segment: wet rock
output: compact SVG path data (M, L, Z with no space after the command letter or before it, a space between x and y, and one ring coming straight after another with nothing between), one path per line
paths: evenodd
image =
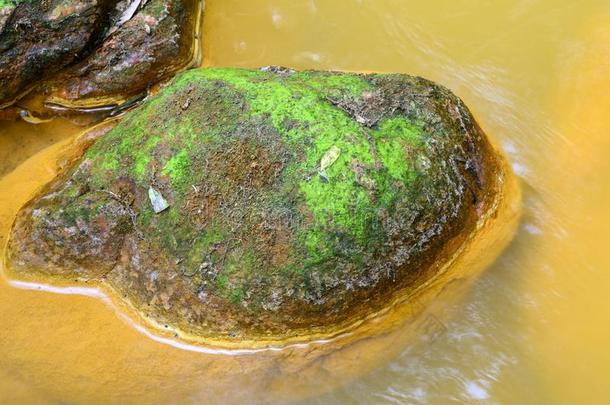
M12 232L8 253L10 266L17 272L43 272L50 275L102 280L154 320L202 337L234 339L306 335L311 331L333 331L377 310L428 281L475 229L480 218L492 209L502 173L500 160L464 104L449 91L426 80L405 75L302 72L269 69L265 71L215 68L189 71L176 77L160 94L126 116L122 122L87 151L84 157L20 211ZM161 194L169 207L156 213L150 201L150 188Z
M52 79L43 85L48 102L70 107L87 107L98 106L138 94L192 62L196 51L195 34L200 0L83 0L18 1L14 2L0 0L0 106L9 104L40 81Z
M52 0L48 1L0 0L0 106L10 103L42 79L47 78L73 62L98 38L104 25L104 21L114 2L107 0Z
M110 33L91 55L68 69L54 81L46 85L50 102L65 105L80 105L87 106L103 104L109 98L125 98L142 92L152 85L169 76L192 62L195 52L195 28L199 0L134 0L121 3Z

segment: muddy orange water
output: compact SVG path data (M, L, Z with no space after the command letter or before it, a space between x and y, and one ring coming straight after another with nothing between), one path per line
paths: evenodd
M276 64L307 68L405 72L421 75L446 85L464 99L488 134L508 154L523 189L524 213L516 238L492 266L487 266L493 246L475 246L455 270L458 278L488 267L462 294L443 293L413 321L400 325L401 312L391 316L392 331L372 338L253 353L203 353L173 346L146 335L99 298L19 289L0 279L0 402L57 403L141 402L234 403L254 402L285 403L607 403L610 389L610 238L610 10L608 0L543 0L483 0L208 0L204 28L204 66L256 66ZM57 160L80 129L66 121L37 125L0 123L0 233L3 237L16 209L39 185L54 176Z

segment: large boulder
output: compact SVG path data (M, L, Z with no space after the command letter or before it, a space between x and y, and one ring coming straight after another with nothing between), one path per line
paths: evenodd
M52 79L43 86L48 102L70 107L94 107L121 100L143 92L152 85L190 64L197 54L196 30L202 4L200 0L53 0L46 1L0 0L0 106L6 106L41 82Z
M7 253L12 270L22 273L39 273L71 280L97 280L110 286L125 300L155 321L203 338L240 339L278 338L334 331L386 307L392 300L416 290L436 275L494 206L503 173L502 162L464 104L446 89L424 79L398 74L363 74L292 71L280 68L257 70L214 68L188 71L176 77L161 93L134 111L85 153L84 157L20 211L13 228Z

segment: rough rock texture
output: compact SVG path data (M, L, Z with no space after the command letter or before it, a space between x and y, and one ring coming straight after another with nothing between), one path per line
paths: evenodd
M17 1L0 0L0 106L8 104L41 81L52 78L63 68L62 74L44 86L52 102L66 105L83 106L99 105L118 98L123 98L143 92L148 87L188 64L193 59L198 0L49 0Z
M64 104L99 104L109 97L126 97L145 91L149 86L174 73L189 63L193 57L198 0L147 0L135 14L105 39L103 43L88 57L68 69L54 81L46 86L51 94L50 100ZM129 16L128 4L122 4L128 9L121 9L119 16Z
M74 0L20 1L0 0L0 106L11 102L38 81L48 77L74 61L97 39L103 26L103 22L114 2L110 0Z
M136 307L158 321L201 336L234 338L295 335L338 327L383 307L394 297L422 285L473 229L479 217L488 210L496 190L498 158L464 104L447 90L423 79L404 75L297 72L279 68L256 70L214 68L189 71L180 75L156 97L134 111L89 150L81 161L50 185L18 214L9 246L9 261L15 270L84 279L102 279ZM161 195L170 208L155 214L151 200L152 195Z

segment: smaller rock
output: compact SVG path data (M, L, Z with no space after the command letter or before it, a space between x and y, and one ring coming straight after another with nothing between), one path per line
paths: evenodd
M63 71L60 75L44 84L48 103L72 107L89 107L102 105L115 98L124 99L145 93L149 87L172 75L177 71L191 64L196 53L196 29L199 10L198 1L192 0L135 0L123 7L114 26L92 53Z
M76 61L100 35L103 29L108 10L112 5L112 0L78 0L18 1L5 2L0 0L0 106L6 106L32 88L38 81L46 79Z

